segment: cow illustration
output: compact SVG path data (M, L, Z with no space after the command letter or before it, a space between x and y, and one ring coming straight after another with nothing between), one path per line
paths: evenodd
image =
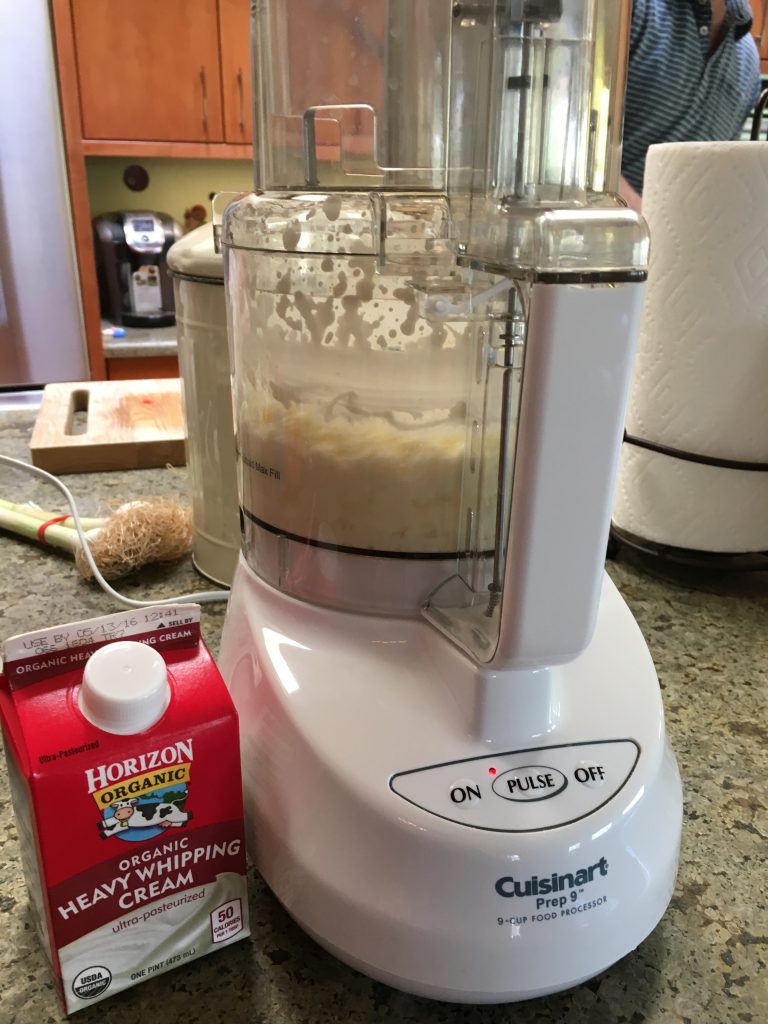
M176 803L144 803L137 806L130 821L130 827L160 827L164 828L181 827L190 820L191 814L180 809Z
M134 813L135 807L138 802L137 798L128 800L118 801L113 805L113 816L107 819L100 820L97 824L101 838L105 839L121 830L130 827L129 823Z
M183 810L175 803L141 802L137 799L116 802L113 806L113 815L98 822L99 835L103 840L115 835L127 838L126 833L133 829L158 828L164 830L174 827L183 827L191 818L191 813Z

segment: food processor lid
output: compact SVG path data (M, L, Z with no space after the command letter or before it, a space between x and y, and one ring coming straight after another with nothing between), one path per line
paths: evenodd
M222 234L223 244L245 249L270 250L291 253L319 253L373 255L377 252L376 219L369 193L309 193L297 194L285 193L281 195L248 195L231 204L225 212Z
M167 264L173 276L210 279L218 283L222 282L224 277L223 260L221 253L216 252L212 224L206 223L186 234L169 249L167 256Z

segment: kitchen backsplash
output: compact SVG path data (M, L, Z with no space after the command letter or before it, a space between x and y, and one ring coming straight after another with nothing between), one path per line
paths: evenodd
M91 211L93 216L119 209L155 210L167 213L183 225L186 211L197 205L204 206L210 221L210 193L222 191L244 191L253 188L253 170L251 160L189 159L125 157L88 157L86 162ZM124 184L123 175L126 168L138 164L149 174L149 185L142 191L133 191Z

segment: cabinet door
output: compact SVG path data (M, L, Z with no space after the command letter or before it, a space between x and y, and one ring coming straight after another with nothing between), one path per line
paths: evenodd
M252 139L251 43L250 38L250 0L219 0L223 103L224 113L224 139L231 143L250 143Z
M750 0L750 4L753 14L752 34L755 38L762 59L764 60L768 54L768 42L766 28L766 16L768 13L768 6L765 0Z
M213 142L222 141L222 119L216 0L72 0L72 15L76 49L83 135L89 139Z

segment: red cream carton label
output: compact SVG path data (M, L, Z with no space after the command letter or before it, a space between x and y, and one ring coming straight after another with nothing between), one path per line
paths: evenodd
M0 681L0 714L26 878L41 937L50 959L66 1011L71 1012L249 935L237 718L229 693L200 635L200 610L195 605L176 605L113 615L16 636L5 643ZM152 647L165 662L170 699L158 722L142 732L119 735L93 725L77 702L85 666L93 653L118 640L132 640Z

